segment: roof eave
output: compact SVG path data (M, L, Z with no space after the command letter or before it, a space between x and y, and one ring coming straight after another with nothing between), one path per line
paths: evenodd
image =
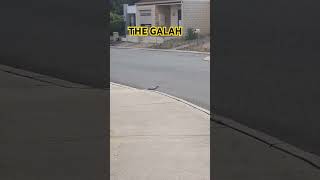
M153 2L143 2L140 3L138 2L134 4L139 6L140 5L154 5L169 4L181 4L182 2L182 0L169 0L167 1Z

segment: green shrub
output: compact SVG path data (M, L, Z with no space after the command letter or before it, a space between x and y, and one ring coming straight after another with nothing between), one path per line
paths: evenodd
M192 40L197 38L197 34L194 32L192 28L188 28L187 30L187 34L186 39L188 40Z
M119 15L114 13L110 12L110 34L112 35L113 32L119 32L119 35L124 35L125 33L125 23L122 17L122 16Z

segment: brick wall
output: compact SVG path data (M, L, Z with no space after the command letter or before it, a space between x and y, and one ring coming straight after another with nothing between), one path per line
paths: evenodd
M187 29L190 28L199 28L201 32L199 33L204 34L210 34L210 1L205 1L190 0L186 1L183 1L182 8L182 23L184 27L184 31L186 34Z

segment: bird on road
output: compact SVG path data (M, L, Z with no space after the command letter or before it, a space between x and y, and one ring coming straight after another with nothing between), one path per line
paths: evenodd
M159 88L158 84L157 86L150 88L147 89L149 90L155 90Z

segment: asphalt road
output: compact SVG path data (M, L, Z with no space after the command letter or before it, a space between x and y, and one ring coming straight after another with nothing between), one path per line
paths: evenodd
M210 62L202 60L209 55L203 54L184 53L176 52L171 52L153 51L137 49L125 49L111 48L110 55L110 74L111 82L118 83L138 88L145 89L157 86L160 86L157 90L183 99L188 101L208 110L210 109Z

